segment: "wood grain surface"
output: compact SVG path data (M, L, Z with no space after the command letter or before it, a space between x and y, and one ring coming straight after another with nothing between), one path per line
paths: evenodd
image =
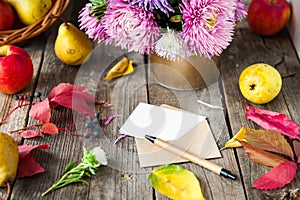
M14 200L43 199L62 199L119 200L124 199L133 200L168 199L152 188L148 179L149 174L154 167L140 168L135 142L133 138L128 137L115 144L113 143L119 135L119 129L140 101L156 105L167 104L198 114L206 116L219 148L223 147L225 143L243 126L254 128L260 128L245 118L245 100L238 89L238 78L242 70L251 64L259 62L264 62L275 66L283 76L292 73L296 75L284 78L282 91L272 102L257 107L284 113L295 122L300 124L299 84L300 86L299 61L286 29L274 37L262 37L255 34L251 31L245 22L238 25L232 43L223 53L220 58L220 76L211 84L203 89L188 91L181 91L171 90L160 85L154 79L148 57L134 53L127 53L121 50L100 44L94 43L95 48L89 60L81 66L69 66L64 64L55 56L53 47L60 21L58 21L48 30L39 36L20 45L28 51L33 61L35 73L31 83L22 93L33 93L37 91L42 92L42 98L46 98L53 87L62 82L68 82L87 87L86 91L92 94L98 100L113 104L112 108L104 108L98 105L92 105L95 110L100 113L100 137L86 139L74 136L65 131L61 131L55 136L46 135L40 138L23 140L23 144L35 145L45 143L50 144L50 149L44 150L35 150L32 155L41 166L45 168L45 172L33 176L20 179L15 181L10 199ZM179 165L193 172L199 180L203 193L207 200L217 200L300 199L299 187L300 183L300 173L297 172L295 179L284 188L272 191L261 191L251 188L254 181L270 169L252 162L242 149L226 149L221 151L222 158L210 160L228 169L238 176L237 180L233 181L219 176L192 163L183 163ZM43 198L40 195L58 179L67 163L75 160L79 161L83 155L82 147L89 149L100 145L106 152L108 157L108 166L101 166L97 176L87 179L89 185L78 183L53 191ZM38 123L29 116L29 107L20 108L10 116L6 123L0 126L0 131L5 132ZM125 55L134 62L134 73L121 78L103 81L103 78L110 68ZM53 110L51 121L59 127L65 127L83 117L69 109L59 107ZM12 95L0 94L0 120L17 104ZM79 11L87 1L72 1L64 15L66 19L76 24ZM197 103L197 99L212 104L221 106L225 109L213 109L201 104ZM82 133L86 130L84 124L79 124L71 129L77 133ZM105 120L113 114L118 115L108 126L104 125ZM0 199L5 197L7 188L0 188Z

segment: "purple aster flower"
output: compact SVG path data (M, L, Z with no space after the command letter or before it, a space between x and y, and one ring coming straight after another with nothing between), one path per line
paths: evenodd
M246 4L243 2L239 0L237 0L236 3L235 18L236 20L240 20L240 21L244 19L246 17L247 13Z
M101 21L95 16L91 16L90 14L90 10L93 4L89 3L87 4L86 4L84 8L80 11L79 15L80 29L84 30L88 36L90 38L96 40L103 41L107 39L107 35L105 32L104 25L103 27L102 21Z
M108 3L108 8L105 12L105 14L102 18L106 33L109 37L106 43L126 49L130 52L133 51L138 52L142 54L146 53L150 53L154 51L154 44L159 36L159 27L155 21L152 13L141 8L136 5L129 4L121 0L114 0L113 3Z
M215 55L220 55L225 48L230 44L234 31L235 23L234 16L235 12L236 0L188 0L182 0L183 4L180 6L184 23L183 24L183 30L180 34L183 39L185 44L189 47L191 52L194 54L198 54L205 57L211 57Z
M138 4L139 6L139 7L143 8L152 12L154 9L158 9L162 11L164 13L168 15L169 12L174 12L174 10L171 6L168 0L132 0L132 4Z

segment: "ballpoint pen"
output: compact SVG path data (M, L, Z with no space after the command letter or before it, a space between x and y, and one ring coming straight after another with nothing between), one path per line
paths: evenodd
M157 146L161 148L177 155L181 157L199 165L217 174L230 179L234 180L236 179L236 175L233 174L228 170L209 161L201 158L191 153L177 147L165 141L160 139L153 136L145 135L145 138L156 145Z

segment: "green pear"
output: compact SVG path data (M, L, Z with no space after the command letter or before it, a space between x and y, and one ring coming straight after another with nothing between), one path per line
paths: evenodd
M38 21L47 14L50 9L52 5L52 1L50 0L5 0L13 6L21 22L26 25L29 25L33 24Z
M63 62L70 65L79 65L83 63L88 57L91 52L93 47L91 42L90 40L85 33L80 30L71 23L67 22L63 22L59 27L58 33L54 46L55 53L58 58Z

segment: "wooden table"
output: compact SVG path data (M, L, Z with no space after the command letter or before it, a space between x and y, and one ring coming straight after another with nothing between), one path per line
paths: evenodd
M148 179L149 172L154 168L140 168L134 139L127 138L114 145L113 141L117 138L119 129L139 102L145 102L157 105L165 103L207 116L213 133L220 149L242 126L258 128L255 124L245 119L245 100L238 89L238 77L242 70L248 65L259 62L269 63L277 68L281 74L294 73L296 74L283 79L283 88L277 98L270 103L256 107L284 113L295 122L300 124L299 84L300 86L299 62L290 39L286 30L273 37L262 37L255 34L249 29L246 23L240 23L237 27L233 42L224 52L220 58L221 70L221 79L214 88L206 88L194 91L176 92L165 88L145 78L148 73L144 66L145 60L143 56L136 54L127 54L135 62L135 73L112 81L102 81L102 76L108 70L108 66L102 66L112 61L114 55L103 57L95 54L88 63L78 67L68 66L59 61L55 55L53 48L59 21L46 32L22 45L29 53L33 61L35 73L31 83L22 93L40 91L44 99L53 87L62 82L69 82L87 87L87 92L92 93L96 99L105 101L113 104L112 108L102 108L95 106L96 111L101 111L100 115L101 137L86 139L61 131L57 135L25 140L22 143L34 145L47 143L52 146L47 150L36 150L33 154L37 161L46 171L31 177L16 180L14 184L11 199L17 200L26 199L42 199L41 194L46 189L60 176L66 164L74 160L80 161L82 154L82 147L89 149L99 145L108 153L108 166L101 166L97 176L87 179L89 186L82 184L74 184L49 193L44 199L99 199L103 200L118 199L167 199L152 188ZM248 158L243 149L227 149L222 151L222 158L211 160L227 168L239 176L235 182L221 177L192 163L182 163L181 166L194 172L200 182L204 196L209 200L276 199L300 199L300 173L297 172L295 179L283 189L271 191L261 191L250 188L254 181L271 168L256 164ZM29 115L29 106L18 110L10 117L6 123L0 126L0 130L5 132L37 123ZM52 111L51 121L61 127L65 127L74 121L78 116L69 109L57 108ZM0 120L17 104L12 95L0 94ZM86 3L80 1L75 3L71 3L63 16L76 24L79 9ZM222 112L197 104L196 99L208 102L221 102L226 109ZM104 121L112 114L123 115L118 117L108 126L104 126ZM80 124L73 130L80 134L85 131L84 124ZM0 189L0 197L4 198L7 189ZM109 48L104 52L109 52Z

